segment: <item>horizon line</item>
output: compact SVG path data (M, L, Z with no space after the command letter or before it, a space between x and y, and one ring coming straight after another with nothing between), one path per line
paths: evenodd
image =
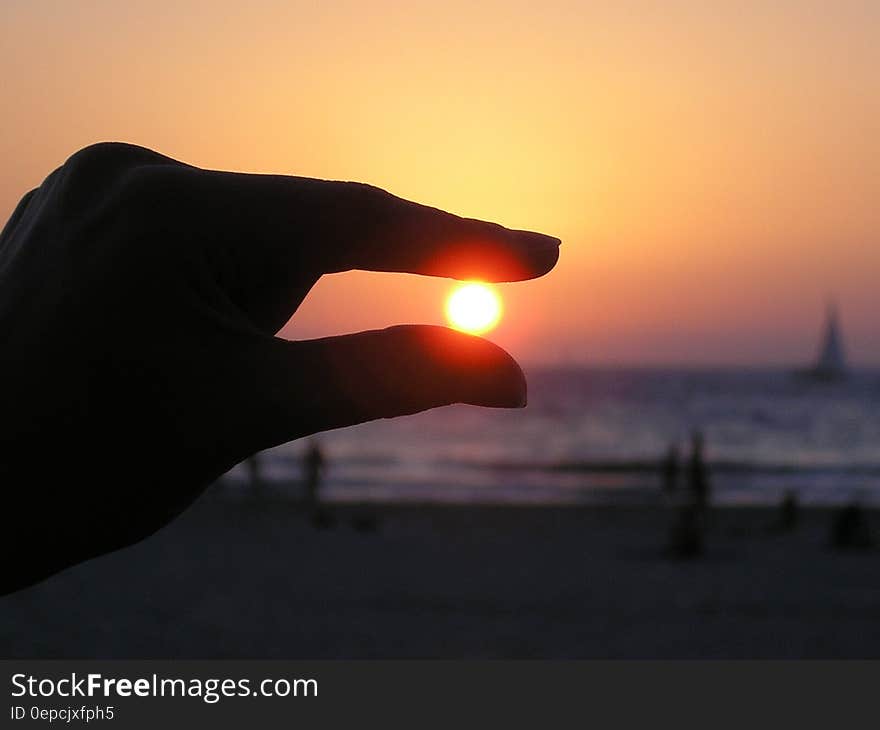
M771 370L795 373L808 369L809 365L772 362L761 363L761 362L740 363L734 362L661 362L639 361L583 361L579 360L537 361L520 358L522 367L548 369L557 368L618 369L687 370ZM848 367L849 371L856 374L865 372L880 371L880 361L860 364Z

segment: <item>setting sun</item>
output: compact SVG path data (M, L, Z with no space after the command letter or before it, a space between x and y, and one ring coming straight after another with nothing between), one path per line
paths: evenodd
M446 301L445 311L448 322L456 329L472 334L481 334L494 328L499 322L502 312L502 306L500 298L494 289L487 285L480 283L471 282L459 286L451 292Z

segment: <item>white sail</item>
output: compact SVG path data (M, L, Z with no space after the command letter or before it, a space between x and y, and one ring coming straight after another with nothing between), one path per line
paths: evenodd
M847 371L846 359L837 310L832 303L828 308L828 312L824 336L821 344L817 361L813 371L816 376L824 378L840 378L845 376Z

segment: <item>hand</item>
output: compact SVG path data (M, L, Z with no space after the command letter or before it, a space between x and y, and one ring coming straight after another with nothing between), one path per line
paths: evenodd
M81 150L23 198L0 236L0 414L0 484L3 489L0 592L14 591L78 562L136 542L172 520L221 474L253 452L316 432L458 402L497 407L525 406L526 386L522 371L509 355L487 341L438 327L408 326L295 343L275 337L322 274L357 269L503 281L527 279L547 273L558 261L558 239L458 217L401 199L364 184L201 170L137 146L103 143Z

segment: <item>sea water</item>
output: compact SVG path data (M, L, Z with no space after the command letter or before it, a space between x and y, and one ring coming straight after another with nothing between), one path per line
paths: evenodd
M858 499L867 504L880 504L880 372L861 371L841 383L817 383L780 370L691 370L557 368L528 370L529 406L522 411L453 406L399 419L379 421L318 435L327 463L323 494L331 500L368 500L515 503L649 502L663 497L659 464L672 443L679 446L683 463L678 493L686 491L686 463L693 431L704 433L714 502L725 504L774 503L791 489L803 503L838 504ZM300 440L263 453L262 470L273 489L296 495L304 442ZM235 469L226 477L226 485L244 490L244 471Z

